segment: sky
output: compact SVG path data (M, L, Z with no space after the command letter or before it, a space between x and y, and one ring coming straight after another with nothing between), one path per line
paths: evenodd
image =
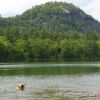
M77 6L84 10L87 14L91 15L96 19L99 21L100 21L100 0L0 0L0 13L2 17L6 17L13 16L21 14L28 9L32 8L32 6L43 4L46 2L53 1L61 1L65 2L72 3L76 6Z

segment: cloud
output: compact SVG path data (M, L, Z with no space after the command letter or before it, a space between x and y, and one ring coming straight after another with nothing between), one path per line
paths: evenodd
M32 7L32 6L42 4L46 2L53 1L64 1L62 0L0 0L0 14L2 14L2 16L6 17L10 16L14 16L14 15L23 13L24 11Z
M3 17L14 16L18 14L21 14L25 11L33 6L43 4L46 2L53 1L60 1L69 2L75 4L77 6L78 6L86 12L94 17L94 18L99 20L100 22L100 0L0 0L0 13Z
M83 9L86 13L91 15L96 19L100 21L100 0L94 0L85 7L83 7Z
M24 8L25 8L28 9L26 8L28 4L28 0L1 0L3 1L0 0L0 13L4 16L10 16L17 13L23 12ZM29 6L30 6L30 5L29 4Z

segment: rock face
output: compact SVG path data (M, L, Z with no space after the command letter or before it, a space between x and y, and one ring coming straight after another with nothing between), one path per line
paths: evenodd
M65 3L61 2L50 2L45 4L37 6L36 6L31 9L28 10L21 15L11 18L6 19L2 18L0 18L0 27L4 27L11 26L27 28L28 30L28 26L30 28L34 28L36 30L41 30L46 29L52 32L52 31L61 32L65 32L71 30L80 32L84 32L82 33L89 31L97 33L100 33L100 23L94 19L94 18L89 15L85 14L86 13L81 10L81 9L76 7L72 4Z

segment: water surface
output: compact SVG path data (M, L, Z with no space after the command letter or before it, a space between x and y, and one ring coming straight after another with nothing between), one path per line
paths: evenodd
M92 97L88 97L88 94L93 92L94 93L100 93L100 71L99 64L1 64L0 67L0 100L99 100L99 99ZM21 91L16 90L16 86L20 83L25 83L25 91L21 92Z

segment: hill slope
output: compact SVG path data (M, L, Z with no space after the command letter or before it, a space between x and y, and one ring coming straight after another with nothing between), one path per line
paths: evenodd
M29 27L29 29L35 29L35 31L38 30L48 29L50 32L55 31L60 32L64 32L70 30L72 30L80 32L85 32L89 31L97 33L100 33L100 23L98 22L90 16L86 14L80 9L71 4L69 4L61 2L51 2L47 3L43 5L41 5L34 7L33 8L28 10L21 15L19 16L13 17L15 18L5 19L1 18L0 21L0 27L4 27L5 25L5 27L9 26L22 27L24 28ZM29 32L28 28L27 29Z
M62 59L66 61L69 60L88 60L86 59L93 60L100 59L100 34L96 34L100 32L100 23L94 19L90 16L84 13L81 9L74 6L75 5L59 2L50 2L43 5L36 6L31 9L28 10L21 15L15 17L9 18L0 18L0 61L11 61L11 60L15 61L17 60L21 61L30 60L34 61L39 60L60 60Z
M50 30L51 31L64 31L73 30L83 32L90 31L98 33L100 33L100 23L99 23L94 19L90 16L86 14L80 9L71 4L63 3L56 3L58 2L52 3L52 2L50 3L46 3L45 5L41 5L31 9L27 11L21 16L20 16L22 21L23 20L26 24L30 26L30 24L34 26L35 28L40 29L46 28Z

